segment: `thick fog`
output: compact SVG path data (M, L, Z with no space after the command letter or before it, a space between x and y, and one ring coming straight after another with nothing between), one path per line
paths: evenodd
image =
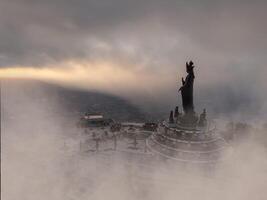
M2 141L1 145L2 151L2 198L7 200L20 199L53 199L57 200L66 199L143 199L186 199L190 200L199 199L220 199L246 200L253 199L262 200L266 199L267 170L267 142L266 131L261 124L254 124L251 135L237 143L230 143L223 156L225 161L207 170L200 167L182 167L177 162L157 161L151 164L145 161L141 163L122 156L100 156L87 152L80 153L79 144L82 139L80 130L75 125L77 119L71 115L67 115L58 96L49 96L46 90L38 89L34 86L26 89L23 84L13 84L5 81L2 85L2 103L1 107ZM218 125L225 129L222 121L217 121Z

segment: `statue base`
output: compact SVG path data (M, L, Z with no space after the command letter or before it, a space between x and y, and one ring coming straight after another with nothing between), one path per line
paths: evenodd
M177 123L181 125L181 126L188 127L192 127L192 128L197 126L198 124L199 117L194 113L188 113L186 114L185 114L178 119Z

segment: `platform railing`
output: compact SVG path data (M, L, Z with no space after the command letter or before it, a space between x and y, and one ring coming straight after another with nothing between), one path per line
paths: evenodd
M211 133L215 131L216 129L216 125L214 121L215 120L211 120L209 121L208 122L206 128L205 127L204 131L202 127L195 126L197 127L191 127L183 126L180 124L173 124L175 125L183 131L187 133L197 132L198 133ZM167 126L168 122L164 121L160 123L160 125L165 127L171 130L175 130L177 129L173 127L169 127Z

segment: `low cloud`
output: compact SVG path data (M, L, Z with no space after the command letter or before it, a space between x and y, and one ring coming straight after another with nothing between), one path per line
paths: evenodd
M225 152L225 161L210 170L202 170L197 167L192 169L181 167L177 162L156 161L151 163L145 160L141 163L123 156L101 153L97 155L79 151L79 144L85 138L81 137L81 131L74 126L76 120L62 115L60 104L57 100L47 96L46 92L38 91L41 99L46 97L46 101L39 102L39 98L31 98L30 91L26 94L21 92L21 87L17 87L17 92L12 92L5 86L2 90L2 148L2 197L7 200L14 199L43 200L48 198L53 200L90 199L116 199L120 200L131 199L165 199L170 200L180 198L191 200L200 199L215 200L213 199L248 200L253 199L264 200L267 177L266 142L266 130L256 126L258 131L251 134L254 136L239 143L230 145Z

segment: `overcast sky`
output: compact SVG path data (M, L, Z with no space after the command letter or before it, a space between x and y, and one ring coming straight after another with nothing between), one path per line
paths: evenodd
M241 104L263 108L267 110L265 100L267 92L266 86L267 40L267 2L258 0L250 1L202 0L82 0L0 0L0 68L1 77L22 77L48 80L71 86L113 93L132 98L133 94L149 94L158 100L160 95L176 100L177 96L175 93L180 83L180 78L185 75L184 66L187 59L192 59L196 62L197 84L197 91L202 94L208 91L217 91L217 96L222 95L228 103L236 105Z

